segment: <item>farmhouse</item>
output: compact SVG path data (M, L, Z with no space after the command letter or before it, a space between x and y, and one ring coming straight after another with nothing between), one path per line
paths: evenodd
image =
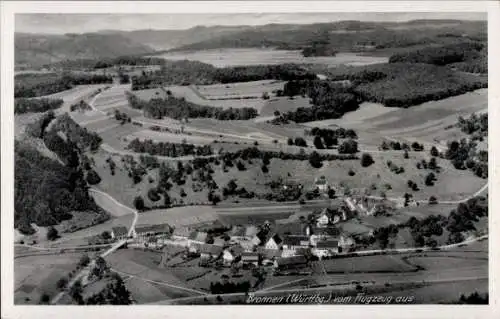
M259 255L258 253L250 252L244 252L241 256L241 260L243 264L244 265L248 265L252 264L253 265L258 266L259 262Z
M177 240L186 240L188 239L190 234L191 234L191 230L187 227L176 227L173 232L172 235L172 239Z
M285 257L297 255L297 250L303 248L308 248L309 246L309 237L305 236L285 236L283 240L282 249L283 249L282 256L283 257Z
M325 208L322 212L320 216L317 218L316 222L316 226L319 228L325 227L329 224L330 220L329 213L328 215L328 210Z
M202 244L194 243L192 247L199 253L201 258L212 259L216 259L220 256L222 252L222 248L220 247L209 244Z
M147 237L156 236L165 236L171 233L171 227L167 224L159 224L157 225L144 225L136 226L133 232L133 237L141 241L145 241Z
M270 237L268 241L266 242L265 247L266 249L277 250L281 249L282 244L282 240L280 236L278 234L274 234L274 235Z
M244 251L242 247L238 245L236 245L229 248L228 248L223 251L223 260L224 266L231 266L231 265L236 259L242 255Z
M340 232L337 228L333 227L328 227L324 228L315 228L311 229L311 231L310 242L312 246L316 246L317 242L321 240L336 239L340 236Z
M122 226L116 226L118 227L113 227L111 231L111 236L113 239L120 240L127 238L128 231L126 227Z
M342 234L339 238L339 244L338 242L339 250L343 251L343 252L352 250L355 246L355 242L353 238L343 235Z
M202 244L206 243L206 241L208 236L209 235L205 232L192 231L188 238L189 242L189 245L196 244Z
M274 268L278 270L282 270L306 266L308 262L305 256L300 255L298 256L277 258L274 262Z
M338 241L334 240L322 240L317 242L315 247L311 250L312 254L320 258L331 256L338 253L339 252L338 245L339 247Z
M324 192L328 191L329 188L328 183L325 177L326 176L321 176L318 178L316 178L314 184L316 188L320 191Z

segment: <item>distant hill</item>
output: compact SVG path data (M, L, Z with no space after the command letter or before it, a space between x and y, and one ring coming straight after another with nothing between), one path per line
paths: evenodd
M343 21L331 23L323 23L304 25L285 25L273 24L248 28L239 32L220 36L207 40L178 47L171 51L229 48L271 47L283 49L304 49L318 43L328 44L333 51L365 51L390 48L399 48L420 45L447 44L459 42L462 37L478 41L487 41L487 23L483 21L435 20L415 20L401 23L391 22L377 22Z
M15 61L16 65L38 66L45 64L66 60L87 59L93 59L150 53L155 51L150 47L120 34L108 34L94 33L55 35L37 34L15 33Z

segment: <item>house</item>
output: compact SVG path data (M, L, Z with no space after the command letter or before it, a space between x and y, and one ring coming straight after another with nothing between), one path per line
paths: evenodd
M214 239L213 245L217 246L222 247L226 246L226 242L223 238L219 237L218 237Z
M311 253L319 258L323 258L328 256L332 256L333 254L337 254L339 251L339 244L337 240L322 240L317 242L315 247L311 249Z
M191 245L195 243L200 244L205 244L208 236L209 235L205 232L194 231L190 233L189 238L188 236L189 245Z
M251 240L254 245L257 246L261 244L262 243L266 242L267 237L268 233L268 230L262 229L254 236L253 236Z
M177 240L186 240L188 239L190 234L191 234L191 230L187 227L176 227L173 232L172 235L172 239Z
M325 177L326 176L321 176L318 178L316 178L314 183L316 188L320 191L324 192L328 191L329 188L328 183Z
M256 246L252 240L247 240L245 241L240 241L239 244L243 249L244 251L248 252L252 252Z
M155 225L144 225L136 226L133 232L133 237L140 240L145 240L145 238L152 236L157 236L161 235L165 236L171 233L172 229L171 228L168 224L159 224Z
M209 244L202 244L194 243L193 246L198 250L196 251L200 253L200 257L203 258L211 259L215 259L219 258L223 251L224 250L220 247Z
M244 250L240 245L236 245L231 247L223 250L223 262L225 266L231 266L232 263L240 257L244 252Z
M333 227L328 227L324 228L313 228L311 229L310 242L312 246L316 246L317 242L323 240L333 239L337 239L340 235L340 231L337 228Z
M348 197L344 198L344 201L350 211L353 213L357 211L356 203L351 197Z
M339 244L338 242L339 250L341 250L343 252L349 251L355 247L355 242L353 238L343 235L342 234L339 238Z
M303 248L308 248L310 243L309 241L309 237L305 236L285 236L283 240L282 247L283 251L282 253L282 257L287 257L297 255L297 250Z
M255 226L248 226L246 227L236 226L231 229L231 230L229 234L231 241L236 242L248 240L251 240L259 233L259 229Z
M329 223L330 222L330 218L327 207L325 208L320 215L316 220L316 226L320 228L322 227L326 227Z
M126 227L122 226L118 226L116 227L112 227L111 234L111 238L117 240L127 239L128 231Z
M244 252L241 256L241 260L244 266L245 265L253 265L258 266L259 262L259 254L254 252Z
M278 234L275 234L269 238L265 245L265 249L277 250L281 249L282 244L282 240Z
M305 256L299 255L300 256L287 257L283 257L277 258L274 262L274 268L278 270L282 270L294 268L302 267L306 266L308 262Z

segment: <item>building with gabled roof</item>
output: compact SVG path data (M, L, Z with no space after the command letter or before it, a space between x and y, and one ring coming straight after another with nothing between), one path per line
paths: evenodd
M268 249L277 250L281 249L282 244L282 240L280 236L277 234L273 234L268 240L265 245L265 248Z
M128 237L128 230L126 227L122 226L118 226L116 227L112 227L111 234L110 234L113 239L119 240L124 239Z

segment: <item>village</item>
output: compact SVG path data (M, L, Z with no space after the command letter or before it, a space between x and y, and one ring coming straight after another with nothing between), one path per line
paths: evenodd
M329 207L314 210L307 214L302 214L296 218L289 219L284 222L267 220L260 224L234 225L224 224L218 220L208 223L179 227L172 227L166 223L154 225L136 225L130 236L126 226L113 227L110 232L112 240L127 240L127 247L151 250L164 250L164 255L160 264L165 263L169 256L169 247L184 248L182 259L187 260L199 259L198 266L207 267L229 267L248 268L262 266L271 267L275 273L286 274L287 271L296 270L306 265L311 261L326 259L354 252L357 244L351 234L344 233L337 225L356 217L360 214L372 215L378 205L374 205L368 210L359 196L342 196L328 202ZM313 187L318 191L326 195L331 188L325 178L321 176L316 179ZM302 187L302 185L289 185L282 187Z

